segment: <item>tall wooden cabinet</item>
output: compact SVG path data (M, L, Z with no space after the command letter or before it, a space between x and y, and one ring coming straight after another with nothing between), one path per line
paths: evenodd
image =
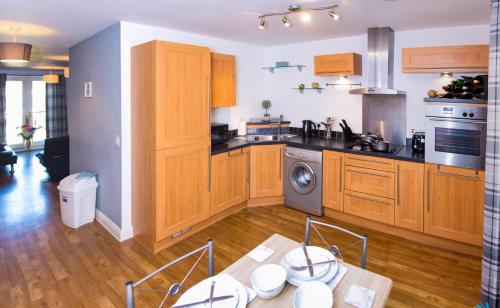
M330 151L325 150L323 153L323 193L322 198L324 207L331 208L339 211L343 211L344 184L344 163L343 165L344 154L340 152Z
M283 196L283 166L284 144L277 144L275 145L262 145L252 146L250 149L250 198L275 197Z
M132 218L134 230L134 236L150 249L156 252L164 246L164 242L190 230L191 226L210 217L210 188L209 171L210 147L209 110L210 52L209 48L158 41L153 41L132 48L132 130Z
M231 207L246 201L249 196L249 148L247 147L219 154L212 156L211 169L211 216L217 214Z
M395 225L399 227L421 232L423 231L424 181L424 164L420 163L407 162L403 161L395 161L396 167L395 212Z
M211 52L211 107L214 108L236 106L236 61L235 56L231 55L217 53Z
M424 221L424 232L434 235L479 246L482 242L483 220L484 188L484 172L470 169L431 164L426 164L426 193Z

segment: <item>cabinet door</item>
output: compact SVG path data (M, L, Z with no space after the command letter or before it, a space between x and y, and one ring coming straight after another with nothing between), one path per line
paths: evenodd
M425 165L420 163L397 161L396 164L396 188L395 225L404 228L421 232L423 231L424 188L424 173Z
M249 191L249 171L248 148L244 148L212 156L211 169L211 215L214 215L224 210L247 200Z
M235 56L215 53L211 52L211 107L213 108L233 106L236 106L236 77Z
M209 98L210 66L210 52L208 48L196 46L164 42L158 42L158 47L156 51L156 87L151 91L156 91L156 112L155 116L156 130L156 150L201 142L205 142L210 139L209 118Z
M411 73L440 72L451 72L462 73L469 72L473 73L488 72L489 45L461 45L457 46L445 46L431 47L409 48L403 48L402 53L402 66L403 72Z
M156 240L158 241L188 228L210 217L209 175L210 143L201 143L192 145L157 151L156 154L156 161L157 165L156 174Z
M460 168L448 166L430 164L426 164L426 206L424 217L424 232L430 234L480 246L482 243L483 219L484 181L484 172L471 169Z
M393 199L394 195L395 183L394 179L395 177L394 173L351 166L345 166L345 189L362 193Z
M359 54L351 53L346 53L344 54L336 54L316 56L314 57L315 75L328 76L360 75L362 74L361 56Z
M343 182L343 162L344 154L339 152L329 151L323 151L323 206L334 209L339 211L343 211L343 189L344 191Z
M269 197L283 196L283 145L258 145L250 147L250 198Z

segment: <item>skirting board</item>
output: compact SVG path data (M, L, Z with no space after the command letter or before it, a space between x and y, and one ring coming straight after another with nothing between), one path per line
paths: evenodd
M95 218L97 222L98 222L114 237L119 241L121 242L131 238L133 233L131 229L131 228L122 229L116 225L113 221L98 209L96 209L96 214Z

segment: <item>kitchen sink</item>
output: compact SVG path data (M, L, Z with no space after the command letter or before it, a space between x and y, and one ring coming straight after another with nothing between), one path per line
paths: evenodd
M235 137L238 139L250 141L254 142L265 141L272 141L285 140L294 137L298 136L297 135L289 134L283 134L279 135L250 135L239 137Z

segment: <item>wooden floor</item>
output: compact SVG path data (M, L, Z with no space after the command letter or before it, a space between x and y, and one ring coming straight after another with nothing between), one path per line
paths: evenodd
M92 223L75 230L65 227L61 222L55 183L47 183L42 169L30 154L22 154L14 176L9 175L8 168L0 169L0 307L124 307L124 282L129 279L137 279L168 261L204 244L208 238L214 239L215 253L215 267L218 272L245 254L275 232L298 241L303 240L305 214L280 206L248 209L231 216L195 235L156 255L152 255L132 240L120 244L97 223ZM354 231L369 234L367 269L394 279L395 283L387 306L394 307L470 307L479 302L481 259L449 252L341 223ZM195 259L191 259L151 282L148 287L166 289L171 282L180 280ZM138 292L138 307L156 306L162 295L156 292ZM186 282L186 287L206 275L206 260L201 265ZM359 251L349 248L343 252L344 259L353 264L358 263ZM341 248L349 243L347 238L339 235L324 233ZM321 218L328 222L336 222L332 219ZM321 243L313 236L314 242Z

